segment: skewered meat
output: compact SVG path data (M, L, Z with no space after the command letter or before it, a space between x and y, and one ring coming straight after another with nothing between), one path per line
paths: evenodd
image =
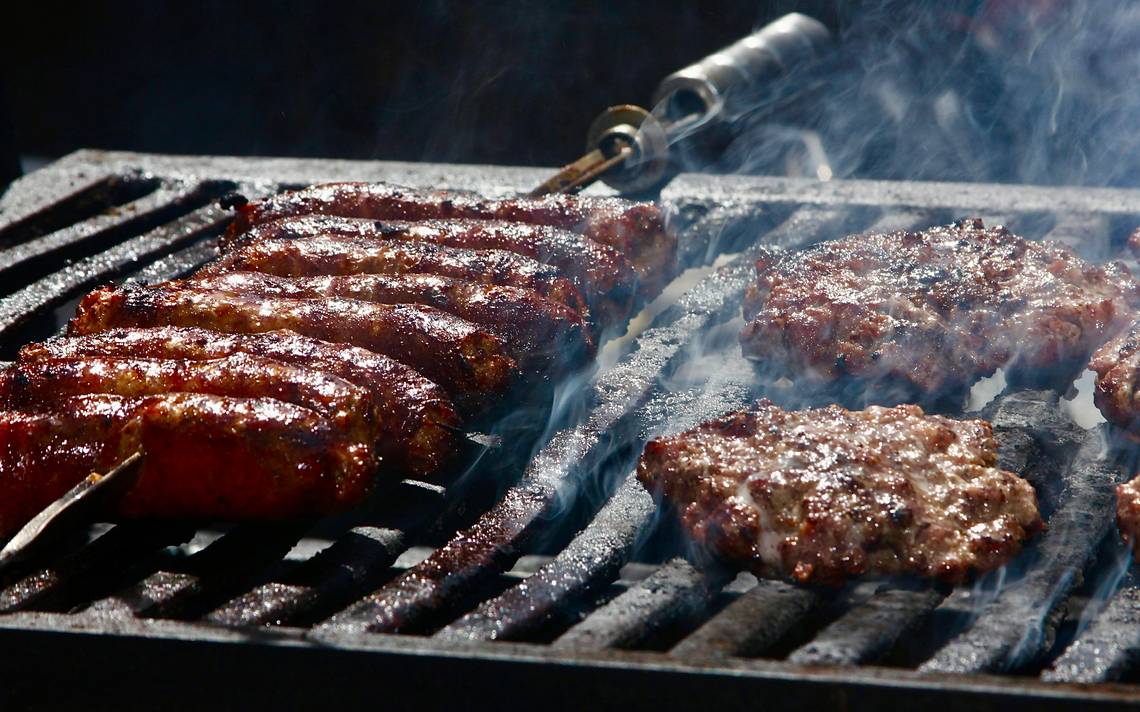
M757 262L758 282L747 294L744 315L749 322L740 335L745 355L791 374L828 382L849 375L872 385L902 382L925 394L958 390L1004 366L1019 375L1069 375L1082 365L1091 351L1123 325L1136 299L1136 282L1121 266L1102 268L1088 264L1063 247L1026 241L1001 227L986 229L978 219L923 231L852 236L795 253L772 256Z
M598 242L614 247L633 263L647 294L656 294L676 270L677 243L667 229L660 208L652 203L636 203L616 198L552 195L539 198L515 198L500 200L487 200L464 193L419 191L381 183L332 183L281 194L242 206L226 235L231 239L253 227L279 218L315 214L387 220L475 219L504 221L556 227L580 233Z
M1116 516L1118 529L1122 538L1131 548L1135 559L1140 560L1140 476L1126 483L1118 485L1116 490L1117 500Z
M728 559L748 566L761 575L786 575L802 582L839 583L850 576L907 572L957 583L972 570L985 571L1002 565L1019 550L1022 541L1043 527L1032 486L1014 474L997 469L996 447L989 424L978 420L959 421L925 414L918 406L874 407L855 413L833 405L822 409L788 412L762 400L752 411L731 413L679 435L649 442L638 466L638 478L651 491L660 492L677 507L682 523L696 542Z
M427 306L378 304L342 299L274 299L166 286L130 287L97 289L83 298L68 329L72 335L90 334L116 327L183 326L206 328L231 333L256 333L284 329L327 341L350 344L396 358L443 386L466 406L475 407L488 404L489 396L504 392L515 378L516 365L499 338L462 319Z
M589 314L584 300L572 282L560 276L555 268L514 253L500 250L473 250L445 247L428 243L338 236L320 236L293 240L273 240L245 245L225 254L222 258L201 270L201 274L217 274L230 271L253 271L284 276L311 276L365 274L404 274L427 273L484 283L530 289L573 308L585 317Z
M1140 321L1137 321L1096 351L1088 366L1097 374L1094 392L1094 400L1098 408L1110 422L1134 433L1140 429L1140 393L1137 388L1140 377Z
M592 240L579 234L546 226L471 220L433 221L414 223L318 215L308 215L271 221L255 226L239 238L238 244L274 239L292 239L329 235L390 240L408 240L432 243L455 248L507 250L556 267L560 273L570 278L591 307L591 311L602 325L622 324L637 306L638 276L625 256L612 247Z
M374 446L383 463L418 476L431 476L455 454L455 432L460 424L453 405L440 387L409 367L383 355L343 344L334 344L302 336L289 331L278 331L256 334L226 334L195 328L160 327L147 329L114 329L90 335L55 339L22 347L19 356L21 364L37 360L91 357L170 359L215 359L245 353L329 373L368 390L375 403L373 415L381 434Z
M119 505L124 516L191 517L248 520L278 519L337 512L360 502L366 494L374 472L367 451L326 418L309 409L268 398L235 398L189 393L174 393L137 398L108 395L87 395L59 400L39 412L2 411L0 420L0 536L10 535L46 506L93 471L106 471L140 448L145 452L138 480Z
M253 272L232 272L193 278L189 281L195 288L277 298L304 298L337 297L387 304L410 303L427 305L486 327L505 341L524 370L544 370L555 365L563 367L575 366L594 351L593 343L580 316L568 307L529 290L482 284L429 275L358 275L290 278Z

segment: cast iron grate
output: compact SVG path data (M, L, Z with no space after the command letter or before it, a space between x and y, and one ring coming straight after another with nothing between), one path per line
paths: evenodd
M0 580L0 644L14 702L65 702L117 694L119 704L178 689L176 704L241 703L330 704L336 702L472 706L504 695L561 709L585 704L804 708L861 708L931 701L954 708L1140 705L1140 688L1132 687L1140 644L1140 595L1112 526L1113 484L1132 470L1132 451L1102 426L1084 429L1069 418L1068 393L1010 389L984 407L1001 440L1003 464L1034 481L1048 514L1049 531L1007 569L953 591L912 581L861 582L836 591L809 589L692 564L676 531L630 474L645 438L682 429L766 394L779 400L779 384L762 383L737 354L734 321L760 245L794 248L858 230L920 227L974 214L1034 238L1060 239L1096 261L1120 256L1127 233L1140 222L1140 192L971 185L804 181L683 175L661 196L676 216L692 286L670 288L642 332L613 350L620 358L571 387L577 407L516 452L491 452L468 471L439 484L406 480L388 485L366 511L318 522L218 527L142 522L95 526ZM16 183L0 200L0 358L58 329L80 294L104 281L177 277L210 258L228 216L218 199L235 191L251 197L323 180L370 179L507 194L537 183L543 173L531 169L264 159L190 158L80 152Z

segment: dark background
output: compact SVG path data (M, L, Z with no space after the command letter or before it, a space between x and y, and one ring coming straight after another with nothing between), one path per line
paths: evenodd
M812 174L813 166L795 126L818 131L836 176L1134 185L1137 178L1135 36L1103 37L1117 11L1135 31L1125 0L1073 17L1069 3L1040 0L983 0L944 2L743 2L486 2L178 2L133 1L106 3L37 2L6 11L0 88L6 93L14 131L5 132L0 106L0 157L13 153L3 145L6 132L21 156L56 157L84 146L171 153L300 156L557 165L578 156L589 121L609 103L647 102L659 79L794 8L822 19L840 35L842 50L807 80L824 97L818 105L740 127L744 137L714 169L756 173Z

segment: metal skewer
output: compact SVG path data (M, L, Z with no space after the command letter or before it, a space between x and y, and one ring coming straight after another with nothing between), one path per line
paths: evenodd
M24 527L20 529L0 552L0 571L18 561L25 559L53 535L75 526L88 524L96 520L110 509L110 505L125 493L137 480L143 456L142 451L136 451L124 459L115 467L103 474L93 472L30 520Z

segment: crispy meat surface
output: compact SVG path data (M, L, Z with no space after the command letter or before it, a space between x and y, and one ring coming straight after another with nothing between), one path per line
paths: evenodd
M1133 323L1095 352L1089 363L1089 368L1096 372L1094 400L1099 410L1112 423L1134 433L1140 429L1140 392L1137 387L1140 376L1140 320Z
M389 357L360 348L308 338L290 331L276 331L254 334L227 334L196 328L159 327L139 329L114 329L85 336L61 338L28 345L20 350L20 364L43 360L88 357L207 360L242 354L249 354L328 373L368 390L372 399L373 417L380 432L374 448L385 465L418 476L432 476L456 454L455 432L461 425L454 406L442 388L409 367Z
M292 239L330 235L387 240L407 240L432 243L455 248L507 250L553 266L574 283L589 305L594 316L603 325L622 325L639 305L637 273L624 255L614 248L573 232L547 226L492 221L460 220L413 222L388 221L321 215L306 215L270 221L253 227L238 240L238 244L274 239Z
M666 227L664 215L656 204L631 202L617 198L552 195L539 198L515 198L500 200L487 200L466 193L421 191L380 183L332 183L281 194L242 206L227 233L229 240L257 225L281 218L313 214L388 220L409 220L460 219L493 220L550 226L581 233L598 242L614 247L632 262L647 293L654 294L675 274L677 267L677 242Z
M917 232L856 235L793 253L772 256L757 262L758 281L748 292L743 315L748 322L740 337L745 355L792 376L829 381L848 376L883 384L904 383L923 394L960 389L1002 367L1024 375L1072 374L1084 363L1089 353L1126 323L1136 298L1136 282L1122 266L1098 267L1087 263L1062 246L1027 241L1000 227L988 229L977 219Z
M310 409L329 420L355 441L369 448L379 435L372 415L374 410L368 391L330 374L247 354L236 354L222 358L196 361L181 359L150 359L92 356L19 362L0 374L0 408L15 410L50 410L58 400L74 396L102 393L125 396L144 396L175 392L185 392L237 397L270 397Z
M524 256L502 250L474 250L441 246L423 242L358 238L336 235L324 235L293 240L272 240L242 245L199 271L203 276L233 271L252 271L284 276L306 276L372 274L433 274L483 283L530 289L575 309L584 317L589 317L587 303L571 281L559 275L557 269Z
M1122 539L1130 546L1135 559L1140 560L1140 476L1126 483L1118 485L1116 490L1117 500L1116 510L1117 526Z
M8 536L91 472L108 470L138 448L145 452L138 480L119 505L123 516L212 518L232 520L267 520L333 513L360 503L366 494L373 475L371 458L338 427L312 410L270 398L236 398L190 393L174 393L144 397L126 397L102 394L64 398L37 412L0 411L0 535Z
M577 366L594 353L593 341L580 315L565 305L543 297L534 291L497 285L490 285L431 275L352 275L316 277L284 277L254 272L231 272L192 278L189 282L196 288L277 298L310 298L337 297L387 304L413 303L431 306L485 327L504 340L523 369L529 371L544 371L553 367L567 368Z
M476 409L513 384L518 368L498 337L458 317L426 306L378 304L344 299L276 299L160 285L152 287L99 288L85 296L69 326L70 335L90 334L117 327L181 326L206 328L229 333L257 333L285 329L326 341L350 344L395 358L444 386L462 404Z
M959 583L972 571L985 571L1001 566L1019 551L1024 540L1043 527L1033 488L1022 478L997 468L996 445L988 422L925 415L919 406L873 407L855 413L836 406L804 411L785 411L764 400L750 411L732 413L681 434L652 441L647 446L638 467L638 478L648 489L672 501L695 542L762 575L790 576L798 581L838 584L855 575L909 573Z

